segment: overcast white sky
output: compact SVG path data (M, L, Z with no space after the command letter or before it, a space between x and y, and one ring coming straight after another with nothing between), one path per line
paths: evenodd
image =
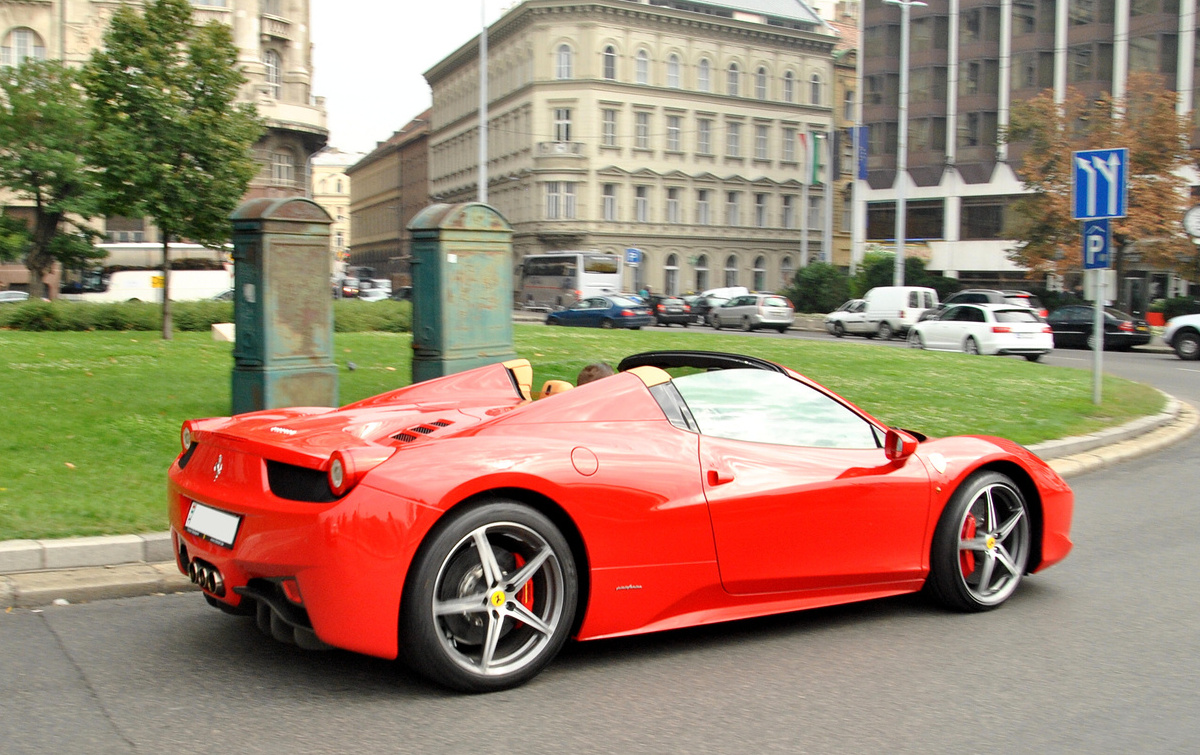
M325 97L331 146L347 151L368 152L431 104L431 95L422 73L480 32L482 7L490 24L518 0L311 0L310 18L314 48L314 95Z

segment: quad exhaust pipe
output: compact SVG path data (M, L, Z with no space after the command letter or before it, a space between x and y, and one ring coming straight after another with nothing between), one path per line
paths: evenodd
M226 592L224 580L218 569L214 566L199 559L194 559L189 563L187 572L190 580L208 592L218 597L223 597Z

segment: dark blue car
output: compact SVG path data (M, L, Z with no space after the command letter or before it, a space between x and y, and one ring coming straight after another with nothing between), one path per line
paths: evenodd
M643 326L652 325L655 321L648 306L631 298L617 295L591 297L577 301L566 309L550 313L545 321L547 325L617 328L639 329Z

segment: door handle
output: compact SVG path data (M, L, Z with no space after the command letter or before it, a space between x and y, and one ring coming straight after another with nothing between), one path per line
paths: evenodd
M707 473L707 478L709 486L715 486L725 484L733 481L734 477L733 473L727 469L720 468L718 469L709 469Z

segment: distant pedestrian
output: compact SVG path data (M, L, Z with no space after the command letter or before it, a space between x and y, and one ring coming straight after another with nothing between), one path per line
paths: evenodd
M601 362L588 365L581 370L576 381L576 386L581 386L587 383L603 378L611 376L615 374L613 368L606 363Z

